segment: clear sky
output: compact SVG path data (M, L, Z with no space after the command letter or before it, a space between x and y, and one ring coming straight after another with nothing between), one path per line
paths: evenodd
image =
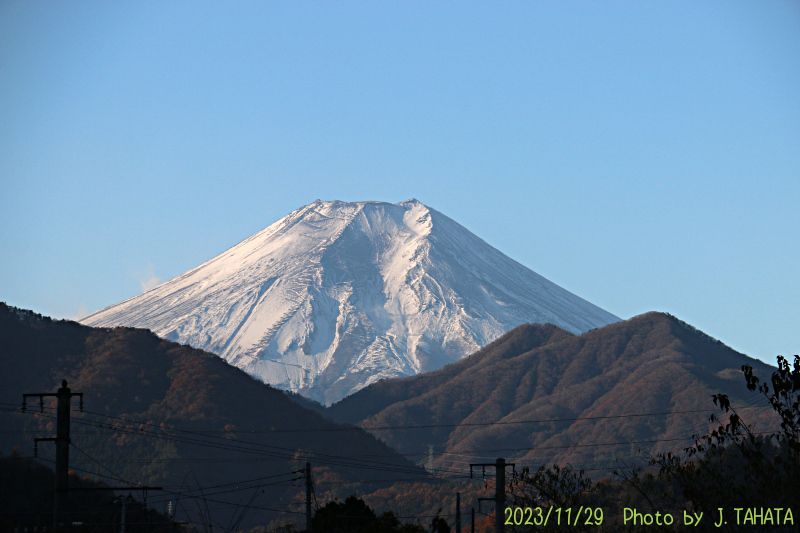
M528 2L251 2L1 1L0 6L0 301L59 318L75 318L137 294L158 280L178 276L314 199L401 201L413 197L453 218L498 249L561 286L625 319L650 310L668 311L743 353L774 363L776 355L800 354L800 1Z

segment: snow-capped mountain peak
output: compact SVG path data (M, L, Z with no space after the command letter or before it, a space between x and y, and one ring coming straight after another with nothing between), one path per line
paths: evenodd
M143 326L167 338L219 354L233 364L271 384L296 391L329 404L377 380L433 370L463 357L524 322L550 322L576 334L620 319L573 295L499 252L448 217L412 198L401 203L316 201L293 212L235 246L199 266L148 291L85 317L82 322L91 326Z

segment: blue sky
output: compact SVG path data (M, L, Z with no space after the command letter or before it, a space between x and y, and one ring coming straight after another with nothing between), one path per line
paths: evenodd
M71 319L135 295L151 282L179 275L314 199L401 201L413 197L455 219L495 247L563 287L625 319L651 310L668 311L738 350L773 363L776 356L800 353L800 2L726 2L55 2L2 0L0 14L0 301L56 317Z

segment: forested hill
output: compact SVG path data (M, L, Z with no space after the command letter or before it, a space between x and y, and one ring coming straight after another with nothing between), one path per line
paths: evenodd
M572 337L572 334L551 324L524 324L505 334L470 356L435 371L405 378L383 380L361 390L329 407L325 412L328 416L337 421L354 424L371 417L393 405L416 398L440 387L445 391L458 385L460 376L478 372L506 359L512 358L549 343ZM474 391L478 396L480 391Z
M335 419L361 425L402 453L419 453L431 449L434 465L454 467L474 461L476 456L502 456L531 468L554 462L570 462L579 468L614 466L616 458L627 460L660 451L681 451L693 442L692 435L705 433L709 426L708 418L715 409L710 397L717 392L728 393L739 408L766 401L746 389L741 370L743 364L753 365L756 374L768 380L775 369L735 351L671 315L653 312L574 336L552 325L521 325L474 355L434 372L403 379L383 380L333 405L327 413ZM746 421L760 422L762 428L772 423L771 409L745 407L740 413Z
M31 455L34 437L54 437L54 398L45 398L43 415L36 400L31 400L26 414L18 411L23 393L55 392L64 378L73 392L84 392L85 413L78 412L78 399L73 400L70 468L78 473L93 472L115 484L127 483L164 486L169 492L150 496L152 502L163 501L188 490L198 494L200 486L225 516L226 504L245 504L253 496L247 515L256 519L261 508L287 511L301 523L303 519L296 504L305 493L297 471L310 461L318 478L353 481L375 479L428 478L426 473L361 429L336 424L288 399L284 393L256 380L216 356L159 338L147 330L128 328L92 328L70 321L60 321L0 304L0 428L0 449L6 453L17 445L26 457ZM54 456L53 443L45 442L39 446L43 463L50 464Z
M46 531L52 526L52 518L53 500L55 477L53 469L43 465L37 459L23 458L16 450L8 455L0 454L0 531ZM113 529L118 530L121 525L121 504L113 491L105 490L109 485L91 480L70 471L68 485L75 489L67 494L64 508L69 511L62 516L70 522L79 522L83 524L80 531L84 533L105 533ZM132 533L145 533L157 528L172 528L169 517L152 509L147 509L141 502L134 500L126 505L127 532Z

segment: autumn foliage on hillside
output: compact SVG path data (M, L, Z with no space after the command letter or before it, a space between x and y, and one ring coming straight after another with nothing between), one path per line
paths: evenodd
M0 454L0 531L45 531L52 529L53 490L55 475L53 470L34 460L22 457L18 450L14 449L7 455ZM82 523L81 531L88 533L99 533L119 528L121 524L121 505L113 491L85 489L99 489L107 485L69 471L69 486L76 489L66 495L65 507L69 521ZM128 531L132 533L150 532L157 527L171 526L167 517L151 509L146 509L138 501L131 501L127 511Z
M741 379L740 367L747 363L766 375L772 368L731 349L672 316L661 313L650 313L574 336L552 325L522 325L468 358L431 373L376 383L332 406L328 412L337 420L356 422L402 453L421 454L433 450L435 467L445 469L453 465L450 454L479 455L485 450L503 448L506 459L529 465L570 463L584 469L613 468L617 459L641 458L643 454L673 451L692 443L691 435L710 430L708 397L722 391L745 408L755 404ZM751 419L766 428L773 427L778 421L767 408L750 410ZM363 418L354 421L353 413Z
M34 438L54 435L54 398L46 398L41 413L38 404L31 404L25 414L18 412L23 393L54 392L64 378L73 392L83 392L84 412L80 411L74 399L72 408L70 468L119 484L137 484L166 487L157 500L163 503L179 494L193 494L199 498L203 487L224 487L212 491L218 514L228 520L224 510L242 508L253 495L247 516L250 521L271 519L270 509L285 509L296 495L305 493L296 473L309 461L328 468L344 481L379 478L386 468L394 470L393 478L427 478L426 472L360 429L336 424L290 400L284 393L254 379L212 354L161 339L147 330L128 328L91 328L69 321L60 321L0 304L0 388L4 409L0 411L0 451L7 453L17 446L26 457L32 456ZM41 461L53 461L53 444L44 442L39 447ZM184 511L197 516L199 507L194 503ZM363 456L381 458L371 462L362 460ZM368 486L373 491L381 483Z
M669 315L653 313L576 336L550 325L527 325L516 329L471 357L429 374L377 383L326 411L342 421L358 418L375 436L328 420L208 353L161 339L148 331L129 328L90 328L68 321L57 321L0 304L0 388L4 409L0 410L0 451L6 453L16 446L29 458L34 437L50 436L55 432L52 397L20 414L18 407L22 393L51 392L66 378L73 391L84 392L84 413L73 403L70 467L80 476L88 475L111 482L165 486L159 504L179 494L194 506L180 511L203 519L206 496L217 521L233 524L235 516L218 509L244 509L248 513L240 531L271 524L289 530L302 522L305 494L301 470L312 461L316 502L321 508L357 495L379 516L391 511L393 519L430 529L454 526L455 494L461 493L463 531L478 500L494 496L494 478L466 480L467 463L492 461L499 455L517 464L518 477L508 477L508 505L586 505L603 508L611 524L626 505L642 508L669 495L677 506L688 505L677 473L689 472L684 463L671 473L667 462L663 472L630 470L614 478L609 471L631 460L679 451L697 441L691 435L721 435L717 422L708 420L711 394L723 394L738 413L761 432L776 430L786 413L754 401L751 381L742 380L741 365L749 365L755 374L766 376L776 370L741 355ZM486 501L476 515L476 532L493 531L494 505ZM765 461L788 461L780 441L760 448ZM738 465L736 452L704 452L712 464ZM435 477L389 449L385 442L426 464ZM40 461L52 461L52 444L40 443ZM696 496L690 506L701 508ZM528 531L516 526L507 531Z

